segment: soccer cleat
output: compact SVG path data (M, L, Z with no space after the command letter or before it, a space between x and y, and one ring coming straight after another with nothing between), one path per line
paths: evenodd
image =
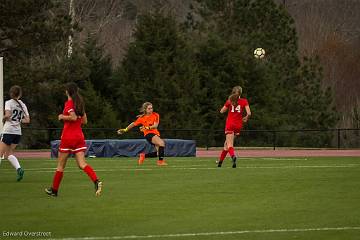
M140 153L139 157L138 162L139 165L143 164L143 163L145 159L145 153Z
M232 163L232 168L236 168L236 158L234 155L232 158L233 165Z
M164 161L166 160L158 160L157 163L158 166L164 166L169 165Z
M100 196L101 195L103 183L101 181L97 180L96 180L94 184L95 184L95 194L96 196Z
M49 196L57 197L58 195L57 191L56 191L52 188L46 188L45 191Z
M23 178L24 174L24 170L22 168L18 168L17 171L17 181L21 181Z
M222 163L224 162L219 160L217 163L218 163L218 167L222 167Z

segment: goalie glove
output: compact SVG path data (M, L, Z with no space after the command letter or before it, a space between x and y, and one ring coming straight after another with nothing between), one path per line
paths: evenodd
M124 129L118 129L117 132L118 134L122 134L128 131L128 129L126 128Z

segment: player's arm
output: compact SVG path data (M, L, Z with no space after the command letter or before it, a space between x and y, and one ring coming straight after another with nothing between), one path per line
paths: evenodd
M245 108L246 112L246 116L243 118L243 122L247 122L251 115L251 111L249 105L246 105Z
M21 123L25 123L26 124L30 123L30 116L28 115L24 115L23 120L22 118Z
M8 121L9 121L12 115L11 111L9 110L5 110L5 113L3 117L3 122Z
M118 134L122 134L127 132L134 127L135 127L135 126L134 122L130 123L126 128L122 129L118 129L117 132Z
M88 123L86 122L88 122L86 113L85 112L81 120L81 124L84 125Z
M226 112L231 105L230 101L228 100L227 100L224 105L220 110L221 115L222 114Z
M66 121L76 121L78 117L77 116L74 111L72 111L68 113L70 114L68 115L60 114L59 113L58 118L61 122L61 120Z
M6 101L5 105L5 109L3 110L5 110L2 122L5 123L5 122L10 120L12 115L11 107L9 101Z
M159 124L159 122L154 122L154 124L150 126L144 127L146 126L141 127L140 130L142 131L146 130L157 129Z
M30 123L30 116L27 108L25 104L21 102L20 103L22 107L23 112L24 110L24 115L22 119L21 118L21 123L25 123L26 124Z
M151 126L149 126L149 129L157 129L159 124L159 122L153 122L155 123Z
M227 106L223 106L220 110L220 113L225 113L228 109L228 107Z

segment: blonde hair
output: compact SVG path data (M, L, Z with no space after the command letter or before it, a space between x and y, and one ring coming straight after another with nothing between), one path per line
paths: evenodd
M237 102L242 93L242 87L240 86L237 86L233 87L231 94L228 99L229 99L232 105L235 106L237 105Z
M144 102L140 108L139 110L141 114L136 117L141 117L145 115L146 114L146 110L148 106L152 105L152 103L150 102Z

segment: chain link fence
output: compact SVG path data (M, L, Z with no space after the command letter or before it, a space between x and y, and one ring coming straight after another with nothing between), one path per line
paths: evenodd
M360 129L297 129L295 130L242 130L240 137L236 138L235 142L235 146L248 147L270 147L274 149L279 147L298 148L322 148L349 149L360 148ZM223 146L225 138L224 131L220 130L186 129L160 129L162 138L181 139L188 139L195 140L198 147L210 148ZM61 128L23 128L23 134L20 148L27 149L46 149L50 148L50 141L60 139L61 135ZM84 128L83 130L86 139L127 139L142 138L142 133L134 129L123 135L117 135L116 129L110 128Z

